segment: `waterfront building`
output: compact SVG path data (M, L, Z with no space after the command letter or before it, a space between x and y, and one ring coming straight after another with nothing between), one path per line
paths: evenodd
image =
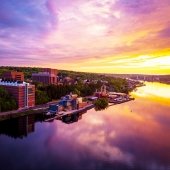
M45 68L41 70L43 71L38 73L33 73L32 76L32 80L35 82L41 82L45 84L57 84L57 77L58 71L57 69Z
M16 101L18 105L18 108L26 108L35 106L35 85L32 85L28 83L22 81L10 80L0 79L0 86L2 86L13 96Z
M22 72L12 71L8 71L10 72L6 72L2 74L2 77L5 79L11 80L24 81L24 73Z
M100 92L96 91L94 95L96 95L94 96L100 98L103 97L108 97L107 88L107 86L103 84L101 87L101 88Z
M49 107L47 115L54 115L59 112L64 111L68 111L80 109L85 107L89 104L87 102L83 102L82 97L79 97L75 94L69 94L71 95L67 95L63 97L62 97L60 101L54 104L51 104Z

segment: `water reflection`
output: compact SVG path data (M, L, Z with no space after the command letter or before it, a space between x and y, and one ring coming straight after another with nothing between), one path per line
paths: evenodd
M12 119L7 120L0 122L0 135L4 134L13 138L23 138L28 136L28 134L33 133L35 130L35 121L41 121L43 120L43 116L41 115L27 115L29 116L24 116Z
M30 115L28 116L20 117L15 119L7 120L0 123L0 134L4 134L9 136L12 137L17 138L17 137L21 138L25 137L30 133L34 132L35 128L34 123L34 115Z
M159 83L153 83L145 82L146 86L144 86L140 88L136 89L138 90L132 93L135 97L143 97L143 98L151 100L156 101L164 105L170 105L170 100L167 99L170 99L170 85Z
M63 120L61 121L68 124L72 123L77 122L81 119L82 119L82 114L84 113L76 113L78 114L68 115L63 116L61 120Z
M0 157L1 167L5 167L9 169L23 169L26 167L29 169L47 169L94 170L127 170L168 170L170 166L170 113L169 115L170 105L161 103L163 99L168 101L170 98L161 96L157 96L160 100L154 100L150 98L147 91L145 96L138 95L139 91L138 90L145 92L146 86L137 90L133 95L136 95L136 100L126 103L109 107L107 110L97 112L93 109L82 115L75 115L72 117L66 117L62 119L62 121L57 120L50 122L36 123L34 129L36 129L34 133L30 133L25 140L16 140L11 142L11 138L0 136L0 141L1 153ZM17 155L14 159L11 155L11 150L17 151ZM21 160L23 160L18 166L17 162ZM164 88L160 83L159 88ZM10 164L8 163L10 159Z

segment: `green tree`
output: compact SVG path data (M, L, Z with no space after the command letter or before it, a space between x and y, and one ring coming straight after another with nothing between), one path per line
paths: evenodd
M17 109L17 104L15 100L12 95L8 93L4 87L0 87L0 112L8 111Z
M46 92L44 91L36 90L35 97L36 95L36 104L44 104L48 102L49 102L49 98Z
M95 110L98 111L106 109L108 107L108 103L109 103L107 99L105 98L100 98L98 99L94 102Z
M77 94L79 97L81 93L80 92L76 87L73 91L73 94Z

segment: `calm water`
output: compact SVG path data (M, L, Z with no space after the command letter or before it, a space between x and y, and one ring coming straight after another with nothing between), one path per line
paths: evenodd
M130 102L110 107L104 111L97 112L93 109L84 114L75 116L71 118L66 117L63 122L59 120L55 120L52 122L44 122L40 117L34 116L24 117L0 123L0 169L7 169L11 170L16 169L39 169L44 170L63 169L76 170L118 170L169 170L170 168L170 85L166 85L157 83L147 83L146 86L140 88L131 95L135 96L135 100Z

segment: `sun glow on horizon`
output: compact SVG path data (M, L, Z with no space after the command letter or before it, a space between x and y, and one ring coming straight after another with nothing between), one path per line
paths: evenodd
M132 92L133 97L134 96L138 96L154 100L154 101L159 102L166 105L170 105L170 100L166 100L169 99L170 99L170 93L168 93L170 90L170 86L166 84L158 83L154 82L153 84L151 83L145 82L146 86L141 87L136 90L138 91Z
M0 65L37 66L87 72L110 73L165 74L170 74L170 19L169 15L170 7L169 1L152 0L150 1L134 1L116 0L112 1L106 0L76 1L60 0L44 0L42 1L15 3L3 1L1 9L3 16L0 15L0 45Z

